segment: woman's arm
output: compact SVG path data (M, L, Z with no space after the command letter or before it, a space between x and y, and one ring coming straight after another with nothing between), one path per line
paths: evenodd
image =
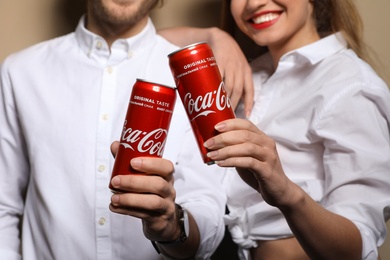
M207 155L222 167L236 167L239 175L247 184L260 193L267 203L280 209L299 243L311 259L361 259L362 245L362 240L359 230L352 221L328 210L314 200L303 190L286 176L277 151L275 141L260 130L248 120L237 119L220 122L215 128L222 133L206 141L205 146L212 151Z

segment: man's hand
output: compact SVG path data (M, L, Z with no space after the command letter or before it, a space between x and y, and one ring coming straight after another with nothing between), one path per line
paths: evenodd
M173 186L174 180L173 176L174 166L170 161L160 158L138 157L140 158L133 158L130 163L133 168L144 174L139 174L119 175L112 178L111 183L114 187L125 192L123 193L117 193L112 196L110 207L111 211L121 214L132 216L143 220L144 233L147 238L154 241L168 241L178 239L180 232L176 218L175 201L176 193ZM110 148L114 156L115 156L119 143L115 141Z
M116 213L132 216L141 219L143 224L143 230L145 237L152 241L175 241L180 237L181 231L179 223L178 211L175 204L176 192L173 186L174 182L174 166L170 161L161 158L140 157L134 158L130 161L131 166L142 174L118 175L112 178L111 182L114 187L125 192L114 194L111 199L110 210ZM163 254L177 258L186 258L193 257L197 251L200 243L200 234L196 223L190 212L188 212L189 228L189 236L185 242L175 245L159 246ZM112 142L111 151L114 157L119 149L119 142Z

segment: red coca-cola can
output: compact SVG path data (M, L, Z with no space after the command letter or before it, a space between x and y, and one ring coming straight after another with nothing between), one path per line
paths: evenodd
M212 50L207 43L201 42L190 45L168 55L170 68L175 79L176 86L180 97L192 126L204 163L211 165L215 163L206 156L208 151L203 145L204 142L218 133L214 128L216 124L224 120L234 118L235 116L220 73Z
M172 87L154 83L139 79L137 79L132 90L121 136L119 141L120 145L114 163L111 179L116 175L137 174L138 172L130 166L130 159L137 157L162 157L165 146L176 99L176 90ZM109 188L114 192L121 192L112 186L110 180Z

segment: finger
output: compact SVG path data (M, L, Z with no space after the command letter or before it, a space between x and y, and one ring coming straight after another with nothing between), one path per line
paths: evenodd
M222 80L222 82L223 80L226 85L225 78L226 75L225 74L224 67L223 67L219 65L218 67L220 75L221 75ZM217 59L217 64L219 64L219 62ZM224 87L228 87L230 86L226 86Z
M247 119L237 118L233 118L235 119L230 119L222 121L215 125L215 129L219 132L226 132L234 130L245 130L256 133L260 134L264 134L263 133L258 127L248 120Z
M112 178L111 183L116 190L126 191L130 193L135 193L154 194L164 198L167 197L175 197L175 191L172 185L170 184L164 179L159 176L155 176L139 174L130 174L128 175L118 175Z
M227 146L220 149L211 151L207 153L207 156L213 160L214 161L223 161L232 158L240 158L247 157L252 158L256 160L263 161L266 156L266 152L267 148L263 148L263 147L257 144L249 142L245 142L247 143L241 143L234 145ZM242 165L237 165L238 167L242 167Z
M224 74L221 74L223 77L224 86L229 98L231 103L233 107L233 109L235 108L235 104L236 100L233 100L233 95L235 88L235 80L234 82L235 74L233 73L228 73L225 68L225 70L221 72Z
M142 219L146 218L150 218L151 213L149 211L145 211L140 209L133 208L129 208L117 206L115 206L111 203L110 202L109 209L113 212L119 214L126 215Z
M119 148L119 143L120 145L119 141L115 141L111 144L110 149L112 154L115 159L115 157L117 152Z
M243 93L243 91L242 82L239 82L239 72L234 72L236 73L230 73L227 75L225 75L224 82L233 110L236 108L240 100Z
M254 125L249 120L236 118L235 119L231 119L223 121L219 123L214 128L221 133L207 140L203 145L207 148L213 150L218 149L227 145L236 144L242 142L253 142L252 139L258 138L262 135L265 135ZM253 136L253 134L260 135L257 137Z
M260 144L250 143L245 143L231 146L227 146L217 150L208 152L208 156L220 166L225 167L236 167L250 169L254 173L259 176L261 175L261 179L270 177L274 171L282 171L276 147L276 142L272 139L264 136Z
M225 147L239 145L257 145L261 146L264 141L262 140L265 138L264 135L259 135L259 134L244 130L235 130L233 131L225 132L211 138L207 141L204 144L205 147L210 150L217 150L221 149Z
M120 194L114 194L111 199L110 209L114 212L122 214L130 215L139 218L146 218L160 215L166 213L170 204L170 201L166 201L162 198L153 194L147 194L125 193Z
M244 100L244 109L246 118L248 118L250 114L253 107L254 99L254 85L252 76L252 72L249 66L248 68L245 72L245 78L244 83L245 81L244 88L244 96L243 94Z
M138 158L133 158L130 162L131 165L134 169L144 173L153 174L158 175L169 181L172 179L172 175L174 171L174 167L172 163L168 160L160 158L146 157L136 157Z
M231 157L233 158L228 158L224 160L219 161L215 161L216 164L221 167L233 167L242 168L255 172L261 172L262 168L267 164L265 162L257 160L257 159L250 157Z
M245 75L243 70L239 69L235 74L233 86L234 86L231 96L232 96L233 104L234 109L237 107L240 101L245 93ZM233 69L237 70L236 64Z

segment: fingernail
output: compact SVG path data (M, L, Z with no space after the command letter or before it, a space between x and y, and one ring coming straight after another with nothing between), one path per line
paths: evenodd
M207 153L207 157L211 158L217 156L219 154L218 151L212 151Z
M251 111L250 113L250 110L247 110L245 113L246 119L249 119L250 115Z
M119 200L119 195L113 194L115 195L113 195L111 200L112 204L116 206L118 204Z
M219 166L223 164L224 162L224 160L219 160L221 161L215 161L215 164L219 165Z
M114 187L118 187L120 184L120 178L117 176L116 176L112 178L111 182Z
M135 158L131 160L131 165L134 167L140 167L142 164L142 159L136 158Z
M226 124L224 123L217 123L219 124L215 125L215 129L218 131L219 131L223 130L226 126Z
M213 146L214 144L214 140L212 139L207 140L206 143L205 141L203 145L205 146L203 147L209 148Z

